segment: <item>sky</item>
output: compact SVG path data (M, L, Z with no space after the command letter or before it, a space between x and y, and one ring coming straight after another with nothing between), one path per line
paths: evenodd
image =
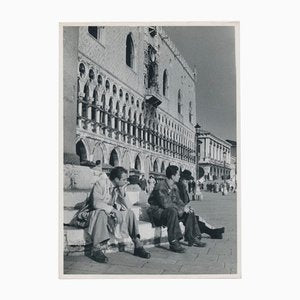
M235 48L234 27L204 27L200 26L196 27L174 27L163 27L168 35L191 68L196 67L198 75L196 85L196 98L197 120L201 128L211 132L222 139L236 140L236 93Z

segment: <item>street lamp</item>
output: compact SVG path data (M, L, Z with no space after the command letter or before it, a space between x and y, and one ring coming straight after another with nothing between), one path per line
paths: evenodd
M196 154L196 180L200 179L199 178L199 147L198 145L201 127L198 123L195 126L195 138Z
M224 151L223 154L223 159L224 163L223 168L223 178L224 182L223 191L223 195L227 195L226 180L225 171L226 155L226 151Z

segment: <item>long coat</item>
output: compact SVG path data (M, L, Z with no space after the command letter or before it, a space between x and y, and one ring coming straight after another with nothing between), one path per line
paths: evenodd
M101 210L105 212L107 219L107 227L111 235L119 241L122 241L128 237L128 227L126 223L126 214L131 207L131 203L126 194L126 185L122 188L114 187L107 177L105 184L102 177L102 180L98 180L93 187L89 197L82 206L73 219L70 224L71 225L82 228L88 228L88 232L91 236L98 217L97 211Z

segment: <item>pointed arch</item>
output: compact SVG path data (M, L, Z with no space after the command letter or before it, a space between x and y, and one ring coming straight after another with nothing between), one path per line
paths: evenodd
M110 165L114 167L119 165L119 157L117 152L116 149L113 149L110 154L109 163Z
M164 174L165 174L165 163L166 162L162 161L161 166L161 173Z
M126 38L126 63L128 67L134 68L135 51L134 46L132 35L132 33L129 33Z
M157 172L159 172L158 159L156 159L153 164L153 172L159 173Z
M135 159L134 168L136 170L141 171L141 161L139 155L137 155Z
M168 73L166 69L165 69L163 73L163 96L167 96L168 88Z
M182 94L180 88L178 91L178 113L181 114L182 114Z
M85 142L81 139L79 139L76 143L76 153L79 157L80 158L80 162L88 160L88 148Z

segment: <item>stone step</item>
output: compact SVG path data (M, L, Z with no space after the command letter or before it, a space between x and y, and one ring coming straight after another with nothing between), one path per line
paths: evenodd
M64 249L65 255L70 255L81 254L86 251L91 249L92 245L91 236L87 233L87 229L78 229L74 227L68 226L64 226ZM157 245L165 243L168 241L167 236L167 227L152 227L151 223L147 222L139 221L139 229L142 241L144 246L148 247L153 245ZM114 252L118 251L117 242L114 238L110 238L106 252ZM130 238L125 241L126 245L126 249L130 249L134 246ZM180 223L182 234L184 231L184 227L182 223Z
M64 249L65 255L70 255L81 254L86 251L91 249L92 243L91 238L86 229L78 229L74 227L70 226L64 226ZM153 228L151 223L142 221L139 221L139 229L142 241L145 246L149 247L149 246L162 244L167 242L167 227L155 227ZM117 245L117 241L112 237L109 242L106 252L114 252L118 251ZM125 242L126 244L126 248L129 249L133 247L133 243L129 237ZM184 227L182 223L180 223L182 234L184 231Z
M87 233L87 229L78 229L74 227L70 226L64 226L64 233L67 239L68 245L72 246L81 245L86 245L91 243L91 240L89 234ZM153 228L151 223L142 221L139 221L139 229L142 241L143 240L147 240L152 239L155 237L162 237L167 235L167 233L166 228L158 227ZM126 241L129 242L130 240Z
M149 221L149 218L147 212L147 208L146 206L142 207L133 205L135 206L132 206L131 210L135 213L137 220L145 221ZM63 223L68 225L73 218L78 210L72 208L66 207L64 209L64 214Z
M64 191L64 207L75 207L75 205L81 203L86 200L89 196L90 191Z

